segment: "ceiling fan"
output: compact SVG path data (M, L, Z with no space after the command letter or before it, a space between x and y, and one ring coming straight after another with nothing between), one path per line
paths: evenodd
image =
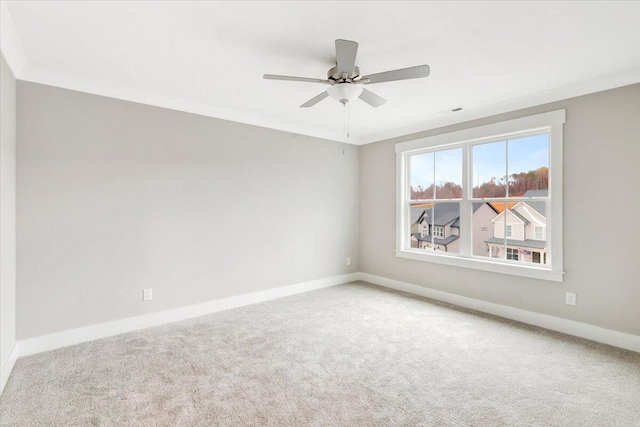
M393 81L427 77L431 68L427 65L422 65L363 76L360 75L360 70L355 64L358 47L358 43L352 41L339 39L335 41L336 53L336 66L327 71L327 79L322 79L265 74L265 79L320 83L330 85L325 91L301 105L301 109L311 107L329 96L343 104L347 103L357 97L373 107L377 107L386 103L385 99L362 87L364 85Z

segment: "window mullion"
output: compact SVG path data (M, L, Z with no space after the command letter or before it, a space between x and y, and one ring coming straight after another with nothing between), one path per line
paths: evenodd
M505 164L506 168L505 173L505 198L509 199L509 140L505 140Z
M433 198L434 200L437 199L436 190L436 152L434 152L432 158L433 156Z
M431 238L431 250L435 252L435 205L437 197L436 174L436 152L433 152L433 168L432 166L433 172L433 197L432 195L434 201L431 205L431 230L430 234Z
M430 219L431 225L430 229L431 245L431 250L435 252L435 225L434 221L435 217L435 203L431 203L431 212ZM435 193L435 182L434 184L434 195ZM435 176L435 172L434 170L434 174Z
M470 173L471 163L471 144L464 144L462 152L462 183L463 187L462 196L462 200L459 205L460 223L460 246L459 250L461 256L467 257L471 256L472 248L473 242L472 244L471 204L469 201L470 195L469 191L472 191L472 174Z
M411 165L410 156L406 155L403 155L403 159L402 161L404 165L406 172L404 178L404 190L406 195L407 195L406 199L410 201L414 198L411 191Z
M507 234L508 210L509 184L508 186L509 170L509 140L505 140L505 164L506 168L505 173L505 201L503 206L504 218L504 256L506 260L507 258L508 237Z

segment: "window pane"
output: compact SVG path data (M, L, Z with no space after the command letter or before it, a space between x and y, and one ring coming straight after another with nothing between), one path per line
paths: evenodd
M459 253L460 239L460 223L459 219L460 205L457 201L448 203L440 203L412 204L410 208L411 214L411 224L410 237L411 247L427 251L431 251L453 253Z
M505 202L499 202L485 203L483 202L472 203L472 254L475 256L480 256L498 258L505 258L504 223L500 223L500 214L505 210ZM497 238L496 227L502 227L502 238Z
M527 201L518 203L513 207L513 211L520 216L524 223L523 227L525 231L520 235L516 237L521 240L510 242L510 246L514 249L518 249L518 261L525 263L547 264L546 223L546 202L542 201Z
M426 153L424 154L414 155L410 157L410 166L411 180L410 184L411 188L411 200L422 199L433 199L434 179L434 170L433 165L434 157L434 153Z
M504 202L485 204L492 208L493 213L487 208L474 203L474 211L472 215L473 241L473 254L477 256L487 256L526 263L547 264L546 227L546 206L544 201L528 201L526 202ZM487 226L487 220L492 215L490 222L492 226ZM491 237L487 237L492 227ZM485 242L484 248L481 242Z
M429 233L430 228L426 211L431 209L432 204L428 203L424 203L420 204L411 204L409 209L410 221L410 229L409 233L410 247L413 248L423 249L425 245L424 242L430 240Z
M549 138L548 134L539 135L515 139L508 141L508 153L509 197L531 196L534 197L547 197L549 185Z
M498 211L491 203L477 202L471 204L471 239L472 249L471 253L476 256L480 256L489 257L489 239L493 238L493 224L492 220L498 215Z
M436 195L436 199L445 199L462 198L462 148L439 151L435 152L435 173Z
M472 169L473 197L480 198L505 197L506 193L505 177L507 172L506 163L506 140L492 143L473 145L473 162Z

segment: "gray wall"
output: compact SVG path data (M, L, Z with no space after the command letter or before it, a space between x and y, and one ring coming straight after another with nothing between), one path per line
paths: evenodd
M18 340L59 331L240 294L358 271L358 147L20 81L18 85L18 294ZM154 301L142 302L142 288L153 288ZM346 257L352 257L351 267L346 266Z
M16 81L3 56L0 53L0 201L0 368L4 366L10 355L16 340L16 211Z
M361 271L460 295L578 321L624 332L640 335L640 152L640 85L633 85L413 135L363 146L360 151L360 200L361 220L360 261ZM564 254L565 280L562 284L404 259L395 258L395 162L394 143L553 110L562 108L567 110L567 120L564 129ZM566 291L577 292L577 305L573 307L565 304Z
M362 271L457 294L640 335L639 237L640 199L640 85L626 87L373 144L357 147L24 82L18 82L18 340L25 338L264 289L357 271ZM395 142L558 109L566 108L564 206L565 282L561 284L395 258ZM574 307L563 304L565 291L577 292L578 304ZM142 302L141 291L148 286L154 288L154 301ZM346 256L353 258L351 267L345 265ZM592 225L602 221L602 233Z

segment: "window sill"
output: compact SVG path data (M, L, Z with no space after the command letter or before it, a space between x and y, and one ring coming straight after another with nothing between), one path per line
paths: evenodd
M469 258L433 253L426 253L421 251L411 250L396 250L396 256L402 258L434 263L486 271L550 281L559 282L563 282L564 272L528 265L509 264L474 258Z

